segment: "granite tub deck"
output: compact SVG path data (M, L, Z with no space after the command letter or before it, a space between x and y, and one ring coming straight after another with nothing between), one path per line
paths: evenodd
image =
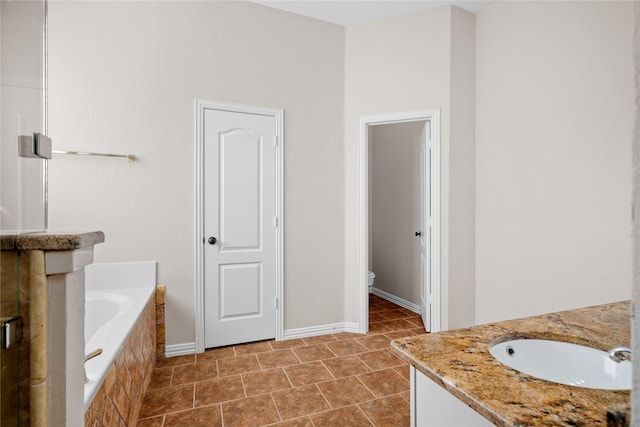
M96 245L105 241L104 233L100 231L94 231L92 232L69 232L65 233L55 232L28 232L17 234L3 234L0 238L0 248L3 250L34 250L53 251L74 250Z
M394 352L439 385L497 426L607 426L607 412L612 408L628 407L630 400L630 390L617 391L589 389L552 383L516 371L501 364L489 353L488 344L494 340L502 341L520 337L557 340L608 350L615 345L630 345L630 306L628 302L615 303L525 318L430 334L409 337L393 341L391 345Z

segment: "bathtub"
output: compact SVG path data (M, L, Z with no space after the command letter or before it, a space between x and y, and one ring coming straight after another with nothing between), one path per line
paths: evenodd
M106 373L114 362L117 356L153 294L156 286L156 261L149 262L92 264L85 267L85 355L101 348L103 353L85 363L86 380L84 388L84 410L86 411L104 380Z

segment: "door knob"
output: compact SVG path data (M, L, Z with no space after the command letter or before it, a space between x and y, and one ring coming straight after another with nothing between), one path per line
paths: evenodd
M214 236L208 238L208 243L212 245L216 244L217 240Z
M416 231L415 234L416 238L417 237L422 235L422 232L420 231Z

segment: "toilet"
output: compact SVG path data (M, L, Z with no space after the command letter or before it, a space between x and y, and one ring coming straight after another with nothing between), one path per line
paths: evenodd
M373 289L374 280L375 278L375 274L371 271L369 271L368 274L368 289L369 293L372 293Z

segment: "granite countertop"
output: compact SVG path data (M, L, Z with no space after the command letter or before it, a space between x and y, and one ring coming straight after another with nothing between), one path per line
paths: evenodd
M619 302L609 304L489 324L468 328L402 338L391 342L392 350L428 377L497 426L607 426L607 418L613 418L613 422L619 423L630 403L630 390L617 391L592 389L563 385L544 381L504 366L489 353L488 346L491 341L524 338L551 339L589 346L605 351L617 345L630 345L630 302Z
M4 234L0 237L1 250L41 250L52 251L73 250L101 243L105 241L104 233L100 231L86 232L50 232L40 232L26 233Z

